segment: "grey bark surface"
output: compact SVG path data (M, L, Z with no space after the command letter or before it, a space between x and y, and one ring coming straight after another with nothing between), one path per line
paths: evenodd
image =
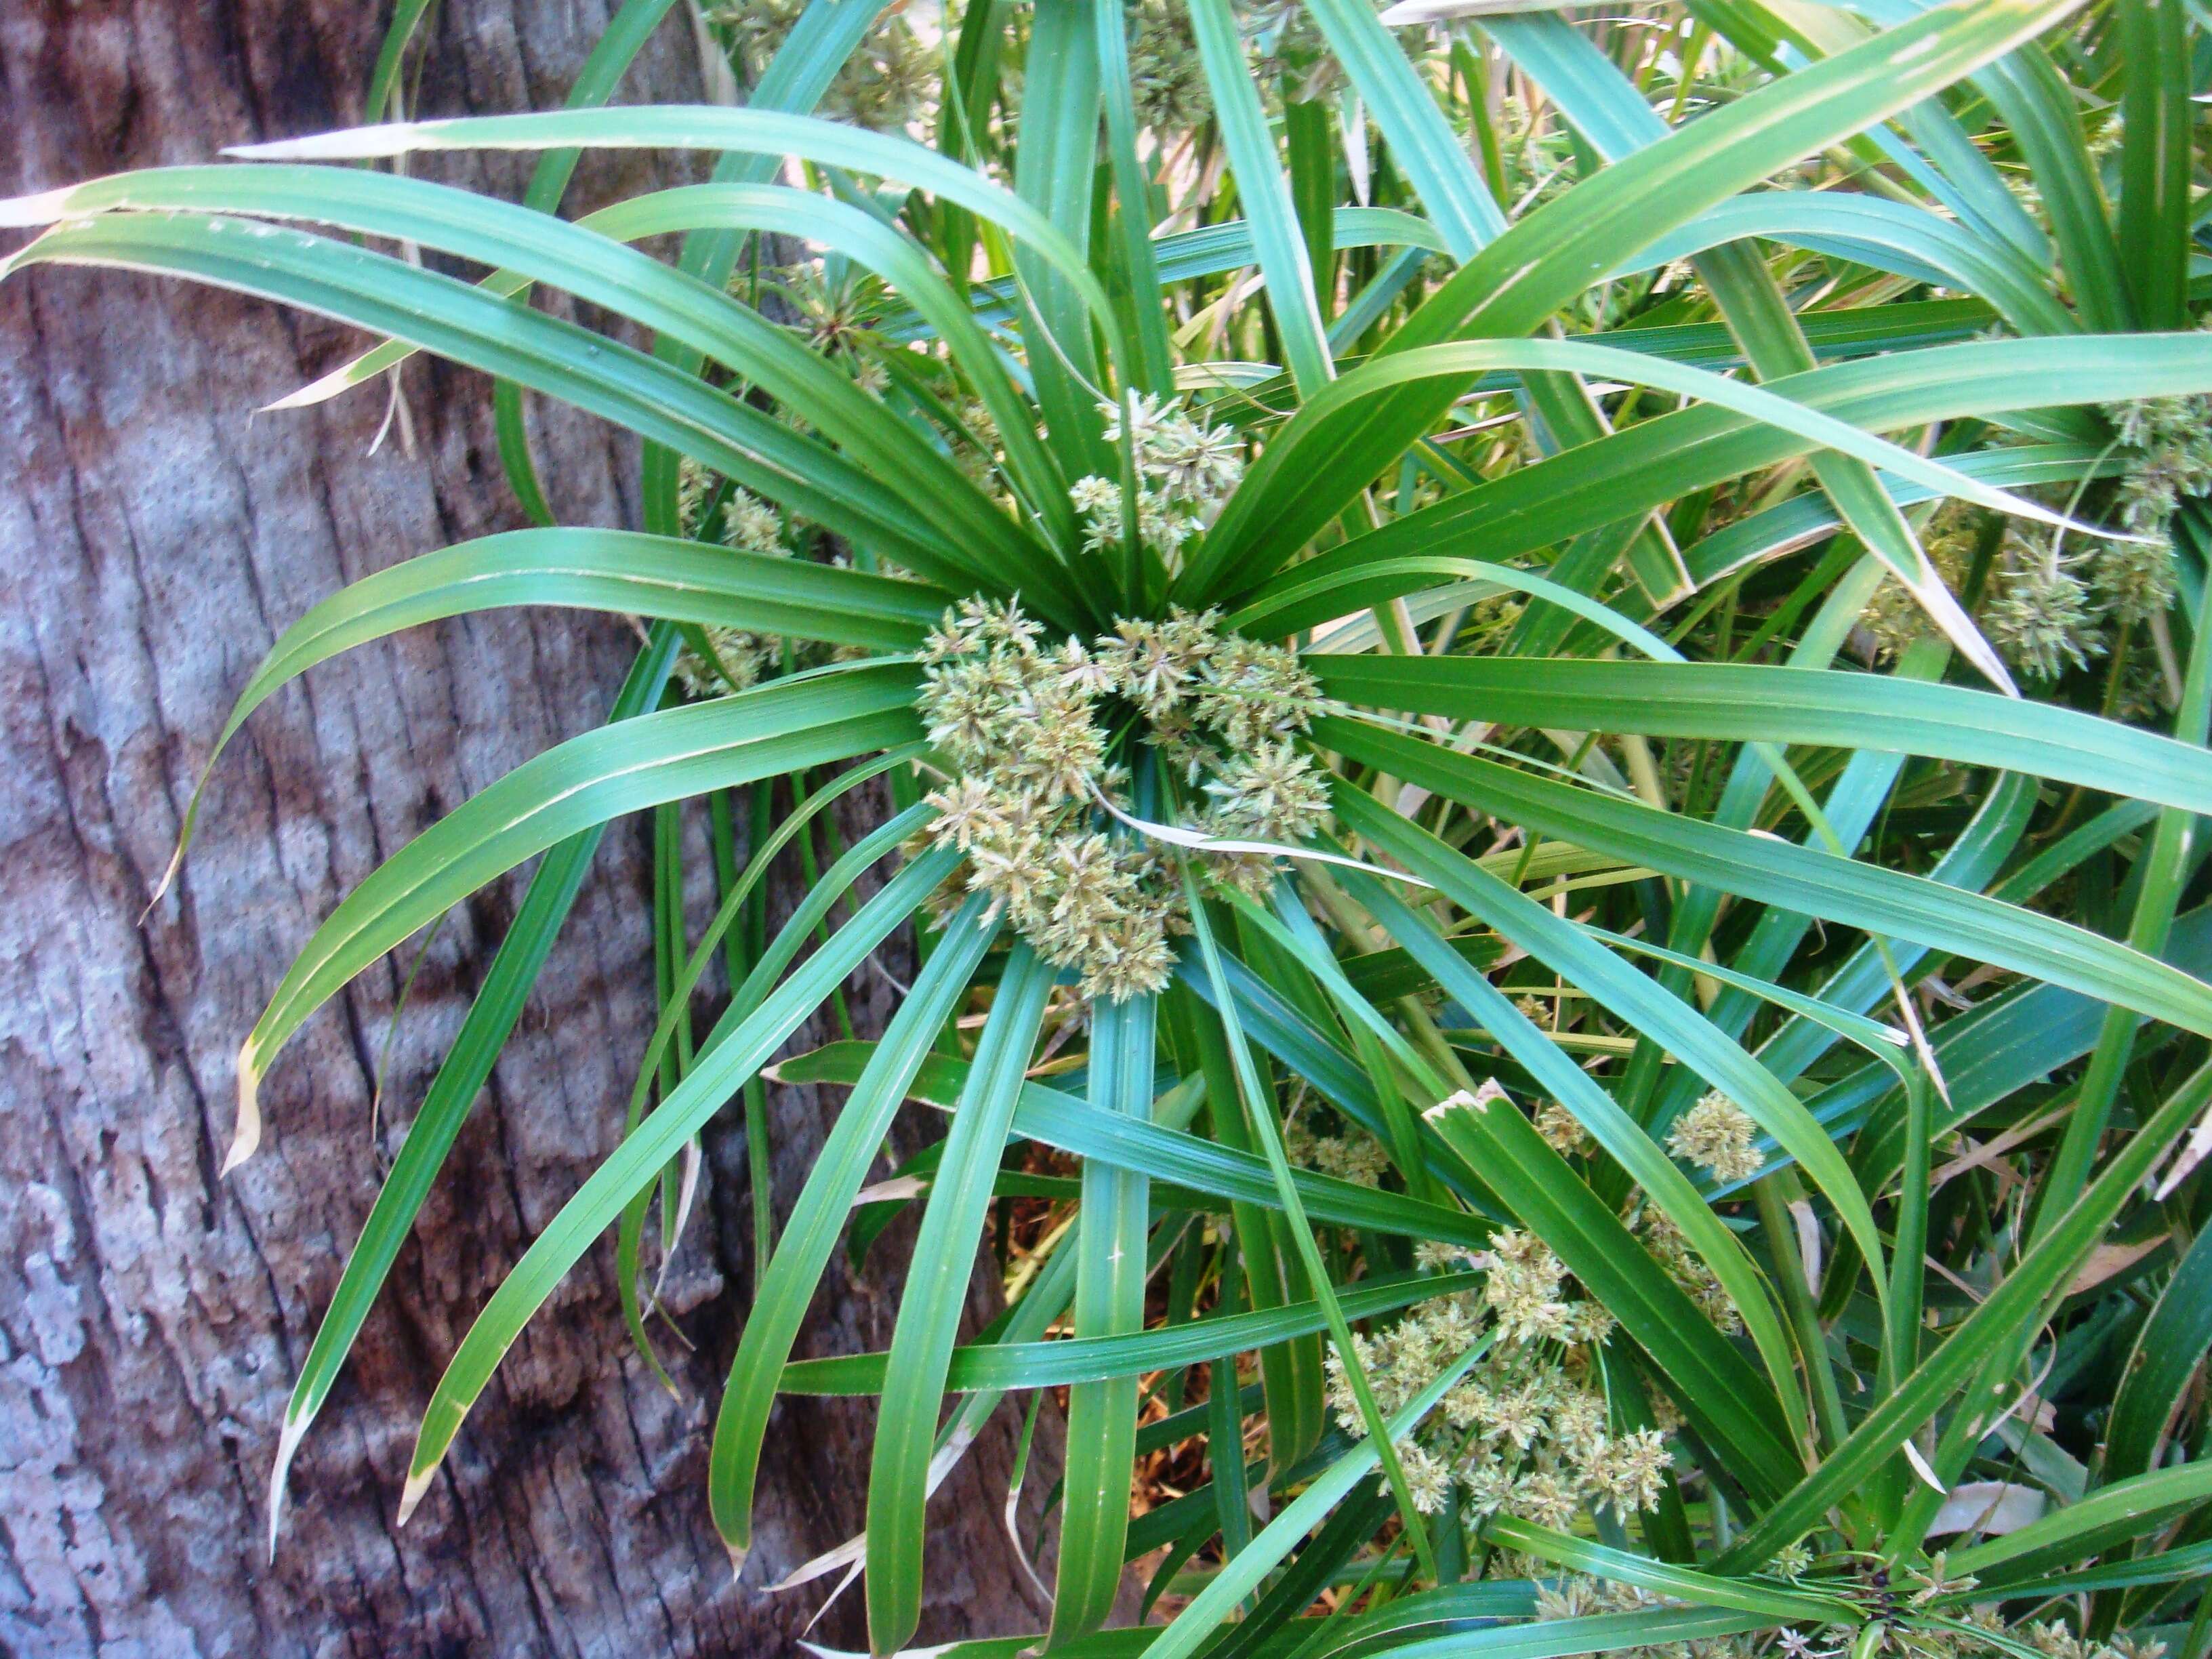
M393 1031L380 1119L372 1088L408 956L367 975L295 1037L265 1081L264 1150L228 1181L216 1173L232 1131L235 1049L291 957L344 892L416 833L525 758L599 721L635 644L613 620L511 611L418 630L324 666L260 712L221 763L181 881L141 926L196 775L245 675L283 628L339 586L415 553L520 522L497 469L483 380L426 362L406 373L417 447L370 449L386 406L380 389L291 415L250 413L359 349L357 334L237 296L116 274L42 269L0 284L0 1648L16 1655L770 1654L789 1651L822 1587L771 1599L758 1587L860 1528L872 1410L848 1401L786 1401L770 1428L754 1554L735 1584L705 1510L706 1427L753 1280L743 1139L730 1112L710 1133L706 1206L680 1254L669 1300L693 1351L667 1345L683 1394L672 1401L628 1352L608 1246L595 1249L511 1352L429 1496L403 1533L392 1520L417 1414L447 1358L505 1270L616 1141L632 1066L653 1022L647 838L635 823L611 832L571 922L294 1473L283 1547L272 1566L260 1547L266 1475L290 1383L398 1139L514 909L519 876L481 893L439 930ZM220 145L355 121L386 8L349 0L8 0L0 20L0 194L134 167L209 160ZM606 17L609 0L449 0L434 18L421 112L501 111L556 104ZM925 1639L1037 1627L999 1519L1012 1443L1006 1413L933 1506ZM532 415L554 505L566 522L634 523L635 447L580 416ZM884 1346L895 1307L894 1237L859 1284L834 1264L800 1352ZM772 1091L778 1205L787 1206L842 1091ZM697 69L679 19L663 27L624 95L692 96ZM650 182L647 163L588 159L574 196L590 203ZM498 156L438 173L519 194L528 159ZM891 991L865 973L850 988L856 1020L880 1021ZM861 1646L854 1595L815 1634Z

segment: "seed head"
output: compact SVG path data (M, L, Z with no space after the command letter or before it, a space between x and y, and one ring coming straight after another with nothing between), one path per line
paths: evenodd
M734 549L775 556L787 551L782 544L782 519L773 507L738 488L725 505L722 538L725 544Z
M1764 1167L1765 1160L1756 1146L1757 1126L1734 1101L1716 1091L1706 1095L1677 1120L1669 1134L1668 1145L1675 1156L1702 1166L1718 1182L1733 1182L1748 1179Z
M1595 1144L1583 1123L1562 1105L1556 1103L1546 1103L1536 1113L1534 1126L1540 1137L1564 1158L1588 1153Z
M1994 584L1994 594L1984 619L1990 640L2022 671L2043 681L2057 679L2069 666L2085 668L2091 657L2104 655L2106 647L2098 628L2098 610L2088 587L2072 567L2075 561L2062 559L2054 546L2030 543L2016 532L2007 533L2005 565Z
M1014 603L970 599L948 610L927 640L919 714L955 780L927 798L938 812L928 838L967 855L966 888L979 893L1054 965L1079 970L1082 994L1121 999L1164 988L1174 969L1173 937L1188 928L1180 872L1152 844L1121 836L1101 805L1122 808L1130 771L1114 750L1127 721L1099 705L1121 698L1146 718L1140 736L1164 762L1208 786L1203 826L1231 838L1304 838L1318 828L1328 802L1323 779L1286 737L1237 756L1223 753L1217 733L1194 718L1199 700L1219 690L1201 673L1217 651L1234 649L1245 700L1264 699L1271 684L1297 692L1305 677L1291 653L1220 638L1218 614L1173 610L1164 620L1126 620L1090 646L1073 638L1049 650L1040 648L1041 627ZM1257 897L1277 878L1266 854L1205 854L1210 874ZM1371 1144L1348 1142L1335 1153L1333 1171L1347 1179L1379 1182L1383 1164ZM1269 726L1297 730L1305 716L1289 703L1268 714Z
M2171 608L2179 589L2173 544L2162 536L2157 542L2109 542L2102 544L2090 568L2091 586L2102 607L2117 623L2141 627Z

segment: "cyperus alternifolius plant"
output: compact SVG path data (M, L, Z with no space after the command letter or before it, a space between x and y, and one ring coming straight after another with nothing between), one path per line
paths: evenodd
M255 1091L289 1036L367 966L482 884L536 860L525 911L406 1136L276 1433L272 1545L286 1473L519 1011L605 824L653 814L662 1015L610 1153L488 1300L430 1397L401 1508L417 1503L510 1341L610 1229L640 1357L709 1125L744 1118L757 1260L713 1437L707 1504L743 1570L761 1449L781 1394L878 1396L864 1538L794 1576L859 1564L878 1654L919 1639L929 1496L1011 1394L1066 1410L1068 1461L1045 1525L1007 1544L1051 1565L1047 1650L1185 1655L1652 1655L2205 1659L2212 1514L2203 1355L2212 1337L2208 1200L2212 664L2197 107L2205 21L2179 0L1957 0L1946 6L1639 5L1594 13L1358 0L707 8L734 104L606 106L619 67L667 8L629 0L574 108L350 130L16 199L4 276L66 262L181 275L323 313L371 336L365 356L284 402L336 397L428 350L490 376L511 484L538 526L402 560L302 617L245 687L231 725L337 650L498 604L634 616L645 641L609 721L518 769L403 848L307 941L241 1052L240 1157L259 1135ZM553 526L529 458L524 396L560 398L643 439L640 527ZM794 1361L805 1311L840 1238L876 1237L864 1190L921 1217L888 1350ZM701 152L708 180L564 216L568 170L586 147ZM795 1194L766 1180L768 1068L849 1091ZM916 963L887 1026L793 1054L807 1019L895 939ZM362 163L487 147L538 156L520 204ZM944 1115L944 1135L890 1188L871 1186L893 1116L909 1101ZM959 1320L987 1233L1007 1313L965 1346ZM532 306L543 284L652 339L645 350ZM687 821L714 853L713 915L684 911ZM1153 1625L1098 1635L1133 1571ZM881 810L848 841L823 809L863 787ZM798 908L770 931L759 895L796 873Z

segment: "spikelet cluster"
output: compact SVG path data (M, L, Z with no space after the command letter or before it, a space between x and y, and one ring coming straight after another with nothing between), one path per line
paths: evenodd
M1915 641L1940 631L1920 603L1895 575L1886 575L1859 619L1871 638L1878 660L1893 659ZM1967 579L1978 535L1978 515L1960 502L1948 502L1934 516L1922 538L1923 550L1947 587L1956 594Z
M1552 1569L1546 1564L1523 1560L1515 1564L1517 1574L1538 1578L1535 1617L1538 1623L1610 1614L1644 1613L1674 1603L1638 1587L1577 1573L1563 1573L1546 1582ZM1745 1634L1610 1649L1609 1652L1631 1656L1635 1659L1749 1659L1763 1651L1769 1638L1763 1634ZM1774 1647L1785 1659L1838 1659L1831 1650L1806 1642L1793 1647L1794 1632L1782 1632Z
M933 105L941 67L933 53L905 18L895 10L880 22L840 69L815 111L830 118L884 131L897 131L926 117ZM720 0L705 9L708 21L720 30L744 60L750 82L757 82L806 8L809 0Z
M2124 1635L2105 1641L2085 1638L2063 1622L2056 1620L2021 1623L2011 1632L2016 1640L2022 1640L2049 1659L2163 1659L2166 1644L2155 1640L2144 1641Z
M1612 1431L1605 1395L1594 1383L1592 1352L1614 1323L1601 1305L1573 1292L1564 1265L1534 1235L1510 1230L1498 1233L1477 1263L1487 1268L1484 1288L1427 1302L1375 1336L1354 1337L1356 1353L1383 1413L1396 1412L1488 1333L1494 1340L1481 1361L1443 1397L1441 1412L1405 1447L1405 1471L1416 1505L1433 1513L1457 1485L1470 1525L1501 1511L1553 1528L1569 1526L1581 1509L1610 1507L1624 1516L1656 1505L1670 1463L1660 1431ZM1329 1402L1340 1425L1356 1437L1365 1431L1341 1355L1328 1358Z
M2164 1659L2165 1644L2118 1633L2105 1640L2086 1638L2062 1620L2023 1619L2008 1625L1994 1601L1959 1607L1955 1598L1977 1586L1975 1578L1951 1571L1941 1550L1921 1566L1905 1565L1876 1580L1863 1575L1858 1584L1831 1577L1819 1582L1830 1590L1857 1589L1865 1607L1891 1615L1890 1638L1876 1651L1897 1650L1927 1659L2016 1659L2023 1653L2040 1654L2046 1659ZM1783 1659L1840 1659L1848 1644L1846 1631L1834 1626L1815 1635L1788 1628L1776 1633L1775 1648ZM1801 1543L1778 1558L1770 1571L1784 1577L1799 1578L1810 1554ZM1941 1598L1951 1600L1950 1607L1930 1606ZM1802 1565L1784 1559L1794 1553ZM1703 1659L1689 1651L1684 1659Z
M2100 612L2124 626L2144 625L2172 607L2178 589L2173 550L2166 528L2181 499L2212 494L2212 397L2176 395L2110 406L2105 411L2121 442L2136 451L2116 494L2118 517L2129 530L2154 538L2145 542L2108 541L2100 545L2086 574Z
M2110 619L2124 626L2142 626L2171 608L2178 593L2178 575L2172 544L2161 532L2157 540L2146 542L2109 541L2101 544L2090 568L2091 584Z
M1652 1257L1717 1328L1727 1334L1736 1334L1743 1329L1741 1312L1714 1273L1692 1249L1675 1223L1656 1206L1645 1204L1634 1221L1634 1230Z
M781 516L769 505L735 485L718 501L718 480L688 459L678 471L678 508L686 535L739 550L773 556L789 556ZM711 662L690 647L679 653L672 675L690 696L704 699L750 688L781 665L787 643L781 635L723 625L707 625L702 631L714 656Z
M2039 1639L2037 1626L2024 1623L2008 1628L1992 1606L1945 1609L1930 1617L1912 1616L1941 1593L1973 1588L1973 1579L1946 1577L1940 1551L1926 1570L1904 1566L1865 1587L1864 1605L1892 1614L1881 1641L1869 1651L1917 1656L1917 1659L2010 1659L2027 1649L2043 1651L2051 1659L2159 1659L2157 1644L2141 1644L2122 1636L2107 1644L2082 1644L2057 1624ZM1844 1659L1853 1627L1838 1623L1807 1630L1793 1628L1610 1649L1641 1659L1752 1659L1765 1654L1778 1659ZM1565 1573L1536 1587L1535 1620L1540 1623L1687 1605L1637 1587L1577 1573ZM1769 1571L1795 1580L1810 1564L1810 1553L1801 1543L1779 1553ZM1500 1574L1541 1579L1552 1570L1544 1562L1516 1557L1500 1564ZM1851 1588L1845 1581L1822 1581L1830 1590Z
M1212 114L1212 103L1187 7L1176 0L1143 0L1132 9L1127 63L1135 110L1139 125L1170 141L1198 130Z
M1585 1154L1594 1150L1595 1141L1582 1121L1563 1105L1557 1103L1545 1103L1535 1114L1534 1126L1540 1136L1563 1158Z
M2051 680L2107 653L2109 625L2141 626L2171 608L2178 591L2174 553L2163 526L2176 498L2169 489L2157 495L2163 505L2146 505L2152 498L2130 493L2163 466L2148 461L2123 487L2120 514L2130 527L2154 538L2148 541L2101 540L2069 554L2062 538L2008 524L1978 619L1989 638L2017 669L2036 679ZM1894 576L1886 578L1860 617L1878 659L1893 659L1911 643L1938 631L1920 605ZM1954 501L1939 513L1923 539L1923 548L1945 584L1956 592L1965 585L1978 540L1978 512ZM2142 429L2138 417L2129 429Z
M1243 442L1230 427L1205 423L1183 410L1181 400L1139 394L1127 412L1119 404L1103 404L1105 441L1119 447L1126 436L1133 442L1138 483L1136 530L1139 539L1174 572L1186 542L1211 521L1243 477ZM1125 523L1122 485L1115 479L1093 474L1077 480L1070 496L1083 521L1086 551L1109 553L1121 545Z
M1902 1568L1902 1583L1869 1584L1863 1594L1868 1605L1893 1616L1891 1647L1922 1659L2015 1659L2023 1653L2040 1654L2045 1659L2165 1659L2165 1643L2119 1633L2103 1639L2084 1636L2061 1620L2022 1619L2008 1625L1994 1601L1960 1608L1954 1598L1975 1588L1976 1579L1950 1571L1940 1550L1923 1566ZM1783 1659L1839 1659L1847 1644L1843 1632L1831 1626L1826 1644L1790 1629L1778 1633L1777 1646ZM1941 1597L1954 1600L1952 1607L1930 1606Z
M2120 486L2118 501L2123 521L2132 530L2162 529L2181 497L2212 494L2212 397L2179 396L2145 399L2108 407L2106 413L2121 442L2141 452Z
M1579 1573L1565 1573L1547 1583L1539 1583L1536 1599L1536 1619L1541 1622L1594 1616L1601 1613L1638 1612L1657 1604L1656 1600L1641 1589Z
M952 410L956 427L948 434L955 465L980 487L993 488L1001 462L1003 441L994 415L981 398L969 398L960 400Z
M2016 529L2007 530L2002 568L1995 577L1982 620L1988 638L2018 669L2037 679L2051 680L2104 654L2107 647L2100 629L2100 607L2082 568L2093 555L2063 556L2055 539L2032 538Z
M2154 653L2131 653L2118 673L2118 684L2108 688L2107 708L2112 719L2126 723L2142 724L2160 720L2170 705L2170 689Z
M1342 1134L1316 1133L1303 1112L1289 1115L1283 1128L1285 1155L1292 1164L1367 1188L1378 1188L1389 1167L1388 1157L1375 1139L1350 1127Z
M1668 1134L1668 1149L1677 1157L1702 1167L1718 1182L1733 1183L1750 1179L1764 1167L1765 1158L1756 1146L1757 1126L1741 1107L1722 1092L1708 1092L1676 1120Z
M1297 844L1321 828L1328 809L1326 781L1295 742L1320 705L1317 684L1290 650L1218 633L1218 615L1175 610L1163 621L1124 620L1087 646L1073 637L1050 649L1016 601L997 605L976 598L949 611L927 642L921 714L953 781L927 798L939 811L927 835L967 855L966 888L988 894L1017 931L1054 965L1080 970L1083 994L1119 1000L1164 988L1174 964L1171 937L1188 927L1179 879L1154 841L1116 833L1109 805L1126 811L1129 744L1147 745L1205 803L1190 829L1218 839ZM1201 854L1213 875L1249 890L1263 890L1273 878L1267 854L1206 851Z
M792 313L787 327L820 356L844 368L866 391L880 394L889 381L879 355L885 348L877 328L887 307L889 295L880 277L848 265L833 270L826 261L803 259L766 273L760 281ZM727 287L739 298L748 298L752 284L750 274L741 267L732 272Z

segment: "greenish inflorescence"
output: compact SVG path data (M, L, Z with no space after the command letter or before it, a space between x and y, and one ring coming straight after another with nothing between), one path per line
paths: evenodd
M2120 486L2119 503L2124 521L2132 529L2162 531L2181 498L2212 493L2212 398L2193 396L2148 398L2108 407L2106 412L2120 441L2142 452Z
M1732 1335L1743 1329L1742 1315L1710 1267L1696 1253L1677 1224L1662 1211L1647 1201L1644 1203L1632 1228L1658 1265L1717 1328Z
M2140 1638L2124 1634L2115 1635L2109 1642L2085 1638L2060 1620L2026 1621L2014 1627L2014 1637L2025 1640L2046 1659L2163 1659L2168 1645L2161 1640ZM1978 1624L1986 1629L1992 1624L1986 1614Z
M2169 526L2182 500L2212 493L2212 398L2176 397L2143 399L2105 409L2118 443L2135 452L2110 498L2110 514L2133 539L2116 536L2069 544L2067 532L2006 525L1979 608L1979 621L1990 641L2015 668L2035 680L2049 682L2112 653L2116 631L2156 625L2176 603L2179 579ZM1965 590L1986 516L1954 501L1939 510L1923 538L1924 551L1948 587L1956 593ZM1861 617L1877 658L1892 659L1909 644L1936 631L1933 623L1903 584L1893 578L1885 580ZM2146 684L2144 696L2117 698L2115 712L2148 712L2156 701ZM2131 685L2152 672L2130 660L2119 672Z
M1863 1592L1872 1605L1907 1616L1874 1627L1881 1640L1866 1652L1917 1656L1917 1659L2018 1659L2031 1653L2046 1659L2163 1659L2166 1644L2120 1635L2107 1642L2083 1638L2061 1621L2023 1619L2008 1624L1996 1601L1957 1607L1942 1600L1976 1588L1976 1578L1955 1573L1939 1550L1922 1566L1902 1566L1875 1577L1870 1569ZM1842 1659L1848 1648L1832 1627L1823 1638L1786 1626L1772 1635L1759 1632L1615 1648L1608 1650L1638 1659L1750 1659L1750 1656L1772 1652L1783 1659ZM1535 1617L1541 1622L1650 1611L1668 1606L1665 1599L1639 1587L1568 1572L1538 1587ZM1492 1563L1494 1576L1543 1577L1547 1563L1505 1551ZM1775 1576L1797 1581L1813 1564L1810 1553L1802 1542L1781 1552L1771 1566Z
M1178 0L1145 0L1130 13L1133 25L1128 47L1128 65L1136 114L1141 125L1161 135L1179 135L1194 131L1212 117L1212 103L1187 8Z
M1584 1125L1564 1106L1553 1101L1540 1106L1534 1121L1539 1133L1562 1158L1587 1154L1595 1145Z
M1510 1229L1498 1233L1480 1261L1488 1270L1484 1288L1436 1298L1372 1336L1354 1336L1358 1357L1384 1413L1396 1411L1486 1335L1492 1346L1477 1367L1444 1396L1441 1412L1401 1449L1407 1482L1417 1507L1431 1515L1443 1510L1454 1486L1462 1491L1462 1516L1470 1528L1501 1512L1553 1528L1569 1525L1583 1506L1611 1507L1624 1519L1656 1504L1670 1461L1662 1430L1613 1432L1595 1355L1615 1322L1597 1302L1571 1293L1566 1267L1534 1234ZM1341 1355L1332 1351L1327 1359L1329 1403L1340 1425L1356 1437L1366 1432ZM1420 1251L1425 1266L1466 1265L1462 1253L1431 1244Z
M650 811L653 1035L637 1055L624 1131L487 1301L429 1395L401 1507L433 1495L465 1418L594 1240L612 1232L623 1324L662 1382L653 1332L698 1323L665 1296L716 1134L744 1142L755 1283L707 1462L708 1516L740 1563L786 1553L760 1506L781 1394L876 1395L865 1534L787 1575L864 1571L870 1652L1332 1656L1617 1653L1635 1659L2212 1659L2205 1348L2212 1332L2212 877L2195 823L2212 811L2212 337L2203 275L2212 18L2183 0L1822 7L1356 0L612 0L560 112L487 124L415 108L428 12L400 3L374 72L376 128L248 147L289 167L172 167L0 200L0 282L51 263L193 277L391 336L277 405L399 379L410 349L501 380L500 459L542 528L500 532L373 574L301 617L254 673L221 738L296 675L394 630L520 605L627 616L646 643L610 717L428 827L316 930L239 1054L240 1158L276 1048L471 889L541 860L345 1267L279 1431L272 1508L491 1071L514 1042L609 824ZM1018 1579L1057 1578L1047 1629L943 1647L944 1484L1005 1399L1065 1390L1063 1480L1006 1510ZM611 421L643 443L636 529L555 525L516 415L526 393ZM796 1361L811 1303L912 1239L887 1352ZM534 156L526 208L434 182L415 154ZM783 1146L769 1083L850 1090L805 1145ZM700 60L678 104L638 106L673 30ZM908 1098L958 1107L927 1158L890 1138ZM1127 1572L1149 1564L1162 1626L1107 1632ZM915 973L882 1022L849 996L853 975ZM1007 1318L968 1333L969 1265L988 1262ZM647 197L584 204L668 149ZM829 1011L843 1041L790 1053Z
M934 105L940 76L939 57L895 9L838 71L821 100L817 114L879 131L896 131L925 118ZM722 0L705 11L708 21L726 32L738 55L757 81L807 8L806 0Z
M678 656L672 676L685 694L695 701L746 690L776 675L866 654L857 648L741 627L709 623L699 629L707 653L688 645ZM805 529L804 523L783 514L770 504L686 459L679 467L678 506L686 535L740 552L787 559L798 556L793 542ZM843 567L849 561L839 555L829 562Z
M2172 544L2163 537L2153 542L2110 542L2100 550L2092 568L2092 582L2112 619L2124 626L2143 626L2171 608L2179 590Z
M1182 410L1180 398L1162 399L1143 393L1133 397L1126 418L1120 404L1103 404L1105 441L1119 447L1126 439L1133 444L1138 483L1137 532L1140 540L1173 572L1185 544L1208 524L1235 489L1244 471L1242 441L1231 428L1201 422ZM1087 552L1109 552L1120 546L1124 534L1122 486L1114 479L1094 474L1078 480L1070 496L1084 522Z
M1176 960L1170 938L1187 926L1180 880L1155 833L1132 825L1134 769L1148 765L1163 798L1188 807L1178 830L1227 846L1195 848L1212 874L1248 892L1263 892L1273 878L1270 847L1301 844L1324 823L1328 799L1324 777L1297 741L1322 703L1316 682L1289 649L1221 633L1218 613L1172 610L1164 620L1122 620L1089 644L1072 637L1051 649L1018 605L973 599L948 612L924 652L929 668L919 707L949 781L927 799L939 811L927 836L967 855L965 888L988 893L1018 931L1054 965L1080 970L1083 994L1120 1000L1164 988Z
M1893 659L1916 641L1940 631L1919 602L1897 577L1887 574L1860 617L1881 659ZM1922 538L1923 550L1948 588L1957 593L1966 583L1978 539L1977 514L1960 503L1948 501L1932 520Z
M1982 620L1990 640L2018 668L2040 680L2057 679L2069 665L2080 669L2107 650L2095 597L2081 570L2093 555L2063 556L2056 539L2046 540L2007 531L2001 567Z
M1284 1133L1285 1153L1293 1164L1374 1189L1381 1189L1389 1169L1387 1154L1374 1139L1347 1122L1342 1133L1318 1133L1310 1121L1310 1112L1294 1109L1286 1114ZM1302 1085L1298 1092L1304 1097L1308 1092Z
M688 534L708 537L733 550L775 556L790 556L782 516L771 506L732 484L717 501L717 481L693 461L685 460L679 470L679 508ZM713 657L688 647L678 655L674 678L688 695L696 699L748 689L775 672L781 664L787 645L780 635L723 625L706 625L701 630Z
M1717 1182L1734 1182L1749 1179L1764 1167L1765 1159L1756 1147L1757 1127L1751 1118L1728 1096L1716 1091L1706 1094L1677 1120L1668 1134L1668 1147L1676 1156L1705 1169Z
M1990 637L2024 672L2047 681L2109 653L2108 625L2125 629L2158 623L2176 600L2178 580L2169 526L2181 501L2212 491L2212 398L2169 396L2113 405L2104 410L2119 443L2136 451L2112 501L2121 526L2142 540L2106 539L2077 554L2064 551L2062 532L2039 538L2008 530L1984 617Z

